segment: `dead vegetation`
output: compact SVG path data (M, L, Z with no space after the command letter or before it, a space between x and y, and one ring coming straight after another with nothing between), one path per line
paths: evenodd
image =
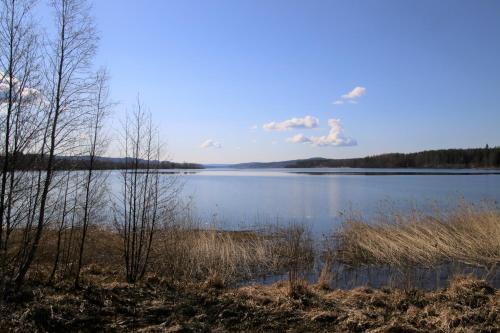
M335 236L336 248L335 253L336 261L351 267L374 266L383 266L396 268L403 271L407 268L416 267L432 268L443 265L456 263L484 269L489 275L494 275L497 267L500 262L500 211L495 207L485 207L481 205L462 204L459 208L450 212L435 212L431 215L418 212L407 214L391 214L380 217L375 221L366 222L361 219L353 218L347 219Z
M240 232L181 228L177 228L159 231L156 240L157 247L153 250L152 271L173 281L203 281L207 279L219 279L225 285L239 280L255 278L273 271L276 264L273 257L273 250L275 243L267 236L258 232L244 231Z
M288 275L292 285L312 269L315 256L311 237L304 226L297 224L285 226L268 226L265 230L251 231L224 231L213 229L201 229L197 223L180 219L157 228L147 270L164 281L171 283L206 283L228 288L244 281L256 280L269 275ZM78 253L78 244L67 240L71 238L78 238L82 230L75 228L61 231L47 228L43 236L37 257L29 275L39 282L47 283L60 282L72 277L76 268L72 260L73 254ZM84 271L104 267L116 273L107 276L107 281L125 282L126 278L122 248L123 240L114 228L94 225L90 225L87 230L86 241L88 245L82 259ZM61 251L58 267L53 277L54 265L54 257ZM14 234L11 246L14 249L22 244Z
M63 254L55 277L50 279L59 234L57 229L46 229L37 257L27 276L27 285L22 288L7 290L0 305L0 331L67 332L71 331L204 332L242 331L247 332L313 331L323 332L494 332L500 326L500 293L486 281L470 276L455 277L445 289L434 291L417 290L411 282L402 288L381 288L359 287L348 290L334 289L335 267L348 264L357 267L392 265L397 268L407 268L411 265L430 267L454 260L467 264L490 265L495 259L494 234L498 216L495 211L463 206L459 212L410 220L408 216L394 223L368 225L350 220L335 235L335 243L325 241L321 255L322 268L317 284L312 284L305 279L317 258L310 233L304 225L273 226L257 231L224 231L202 228L191 220L174 219L158 227L151 252L150 267L142 280L132 284L127 283L122 254L122 239L115 229L90 225L87 231L88 250L84 253L80 288L75 289L72 278L72 260L67 263ZM242 281L248 281L269 274L287 277L283 281L268 285L237 285ZM426 244L432 236L439 240L436 252L425 256ZM475 232L486 243L486 234L491 236L487 247L480 253L479 244L471 240ZM62 250L71 230L78 238L79 228L62 232ZM460 242L471 252L460 254L451 245ZM77 244L69 242L77 248L67 250L78 252Z
M230 331L249 332L456 332L496 332L500 324L500 293L484 281L461 276L452 281L447 289L431 292L414 290L357 288L352 290L327 290L316 285L302 284L300 289L296 289L295 297L290 297L288 281L265 286L254 285L233 289L219 289L203 283L184 285L166 282L153 275L148 276L143 283L106 282L104 276L112 277L115 273L111 270L94 267L81 271L86 285L78 290L66 287L62 284L54 286L28 285L15 294L10 295L0 307L0 331L7 332L37 331L42 332L67 332L71 331L90 332L100 331L115 332L222 332Z

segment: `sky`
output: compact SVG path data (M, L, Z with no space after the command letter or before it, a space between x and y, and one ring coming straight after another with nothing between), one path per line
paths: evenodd
M479 147L500 145L500 1L490 0L325 0L209 0L105 0L93 1L93 13L101 38L95 63L107 67L111 77L111 97L117 104L112 117L118 119L131 108L138 95L151 112L165 142L171 159L181 162L222 163L283 160L315 157L338 158L358 157L390 152L411 152L429 149Z

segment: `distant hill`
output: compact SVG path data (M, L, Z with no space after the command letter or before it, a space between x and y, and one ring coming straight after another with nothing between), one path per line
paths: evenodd
M335 168L339 167L362 168L500 168L500 147L486 148L454 149L431 150L412 153L393 153L370 156L360 158L338 159L330 159L318 157L306 159L302 159L272 162L258 162L222 165L218 165L230 168L311 168L326 167Z
M229 164L223 164L203 165L206 167L215 167L238 168L285 168L295 164L295 163L303 161L324 161L328 159L317 157L315 158L306 159L300 160L292 160L272 162L251 162L247 163Z

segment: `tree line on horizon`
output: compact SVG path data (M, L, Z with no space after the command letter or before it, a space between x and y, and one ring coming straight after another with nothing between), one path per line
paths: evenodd
M40 156L36 154L26 154L18 153L14 160L11 156L10 168L17 171L23 171L43 169L47 166L48 155ZM56 156L53 166L55 170L63 171L64 170L87 170L90 164L91 156ZM134 164L132 163L133 157L125 158L112 158L96 156L92 166L94 170L120 170L131 169ZM169 161L154 161L157 163L149 164L150 168L165 169L200 169L204 167L201 164L184 162L181 163ZM148 160L139 159L138 164L139 169L148 167ZM2 167L5 159L5 155L0 155L0 167Z
M413 153L392 153L365 157L361 158L339 159L316 159L300 160L286 166L287 168L338 167L365 168L500 168L500 147L494 147L490 148L488 145L484 148L456 149L450 149L432 150Z

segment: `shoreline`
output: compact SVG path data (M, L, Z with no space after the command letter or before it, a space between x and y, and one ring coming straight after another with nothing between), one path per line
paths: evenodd
M499 256L500 212L496 207L464 205L451 212L436 212L432 215L415 212L407 215L389 214L383 218L366 222L353 216L346 216L343 226L325 238L320 246L304 224L266 225L260 229L235 231L202 228L192 220L180 220L175 224L160 228L156 231L147 273L134 283L127 283L121 248L123 240L117 231L109 227L91 225L87 231L87 246L78 287L73 284L74 266L70 260L60 261L57 271L53 269L58 236L63 240L82 231L77 227L71 230L46 229L37 256L24 284L20 289L6 284L0 302L0 331L79 332L107 331L112 332L294 332L444 332L478 331L493 332L500 326L500 296L497 265ZM253 282L256 277L273 275L282 279L267 284ZM438 283L435 289L424 288L429 279L436 279L444 273L444 283ZM372 278L378 274L388 279L379 284L373 283ZM351 273L343 276L347 284L343 287L337 278L346 272ZM17 244L19 234L15 231L11 236L13 245ZM476 269L476 276L464 269L466 264ZM421 275L418 269L430 269L430 275ZM389 271L377 273L377 267L389 267ZM310 272L317 272L313 279L305 281ZM440 270L443 264L451 266L449 271ZM367 280L362 280L362 273L367 268Z

